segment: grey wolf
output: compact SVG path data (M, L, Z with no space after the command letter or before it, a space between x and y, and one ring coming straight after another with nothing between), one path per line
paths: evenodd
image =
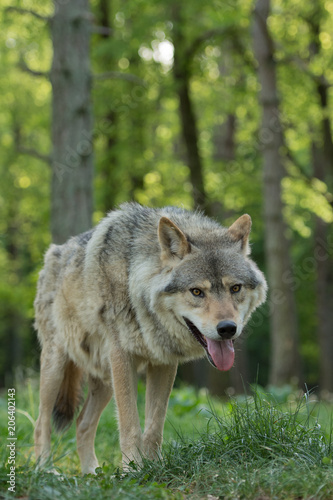
M41 346L40 409L35 431L35 451L39 464L44 465L50 454L51 415L57 430L65 429L71 422L79 402L83 375L88 377L89 393L77 420L77 446L83 473L93 473L98 465L94 449L95 436L100 416L113 394L116 401L123 464L141 460L142 456L156 457L160 450L167 407L178 364L206 356L219 371L229 370L234 362L233 342L241 333L252 312L266 299L266 282L263 274L249 257L250 216L245 214L227 228L199 213L172 207L150 209L131 202L109 213L93 230L72 238L63 245L51 245L45 256L45 265L40 273L35 304L35 324ZM145 427L142 433L136 403L138 369L146 371Z

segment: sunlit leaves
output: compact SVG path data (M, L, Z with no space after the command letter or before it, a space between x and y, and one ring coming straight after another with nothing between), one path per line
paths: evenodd
M318 179L314 179L310 184L306 179L287 177L283 181L283 198L288 208L286 212L288 224L303 237L309 237L311 234L311 219L308 217L304 217L304 214L313 213L327 223L333 223L333 212L329 200L332 202L332 197L327 199L328 190L326 184Z

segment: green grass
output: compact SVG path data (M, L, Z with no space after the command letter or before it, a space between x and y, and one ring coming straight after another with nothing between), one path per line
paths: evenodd
M16 398L17 455L16 460L16 492L7 491L7 466L8 450L4 445L1 449L0 498L58 499L99 500L106 498L118 499L183 499L187 498L200 499L215 498L226 499L284 499L333 499L333 477L332 406L314 402L309 394L296 396L289 388L277 392L272 388L269 394L257 386L254 396L234 399L223 403L219 400L208 399L205 392L186 387L174 390L170 401L165 429L165 441L162 461L153 462L146 460L141 468L133 465L130 471L123 473L120 467L120 454L114 409L111 404L103 413L97 433L96 450L101 466L96 476L88 475L81 477L76 449L74 425L67 433L60 436L54 435L52 443L54 463L60 475L36 470L33 454L33 424L38 412L38 382L36 378L17 385ZM7 395L3 394L0 400L0 435L4 443L8 435L7 420ZM144 387L140 384L138 401L141 416L144 409Z

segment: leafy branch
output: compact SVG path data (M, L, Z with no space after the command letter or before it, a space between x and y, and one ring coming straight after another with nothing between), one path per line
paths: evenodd
M42 77L49 78L50 75L49 72L46 72L34 70L29 67L26 63L23 58L21 58L18 64L18 66L21 70L30 74L33 76L38 77Z
M33 157L45 162L50 165L52 160L50 155L46 155L42 153L39 152L33 148L28 148L22 145L21 131L19 127L20 126L15 126L14 129L14 142L16 151L21 154L26 154Z
M6 12L14 11L19 13L22 14L28 14L33 16L38 19L43 21L50 22L52 19L52 17L44 16L33 10L29 9L22 8L13 6L10 6L6 8Z

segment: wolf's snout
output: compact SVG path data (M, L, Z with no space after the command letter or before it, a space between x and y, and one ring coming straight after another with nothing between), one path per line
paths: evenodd
M235 322L231 321L222 321L218 323L217 327L217 331L220 336L225 340L230 339L235 335L237 330L237 326Z

